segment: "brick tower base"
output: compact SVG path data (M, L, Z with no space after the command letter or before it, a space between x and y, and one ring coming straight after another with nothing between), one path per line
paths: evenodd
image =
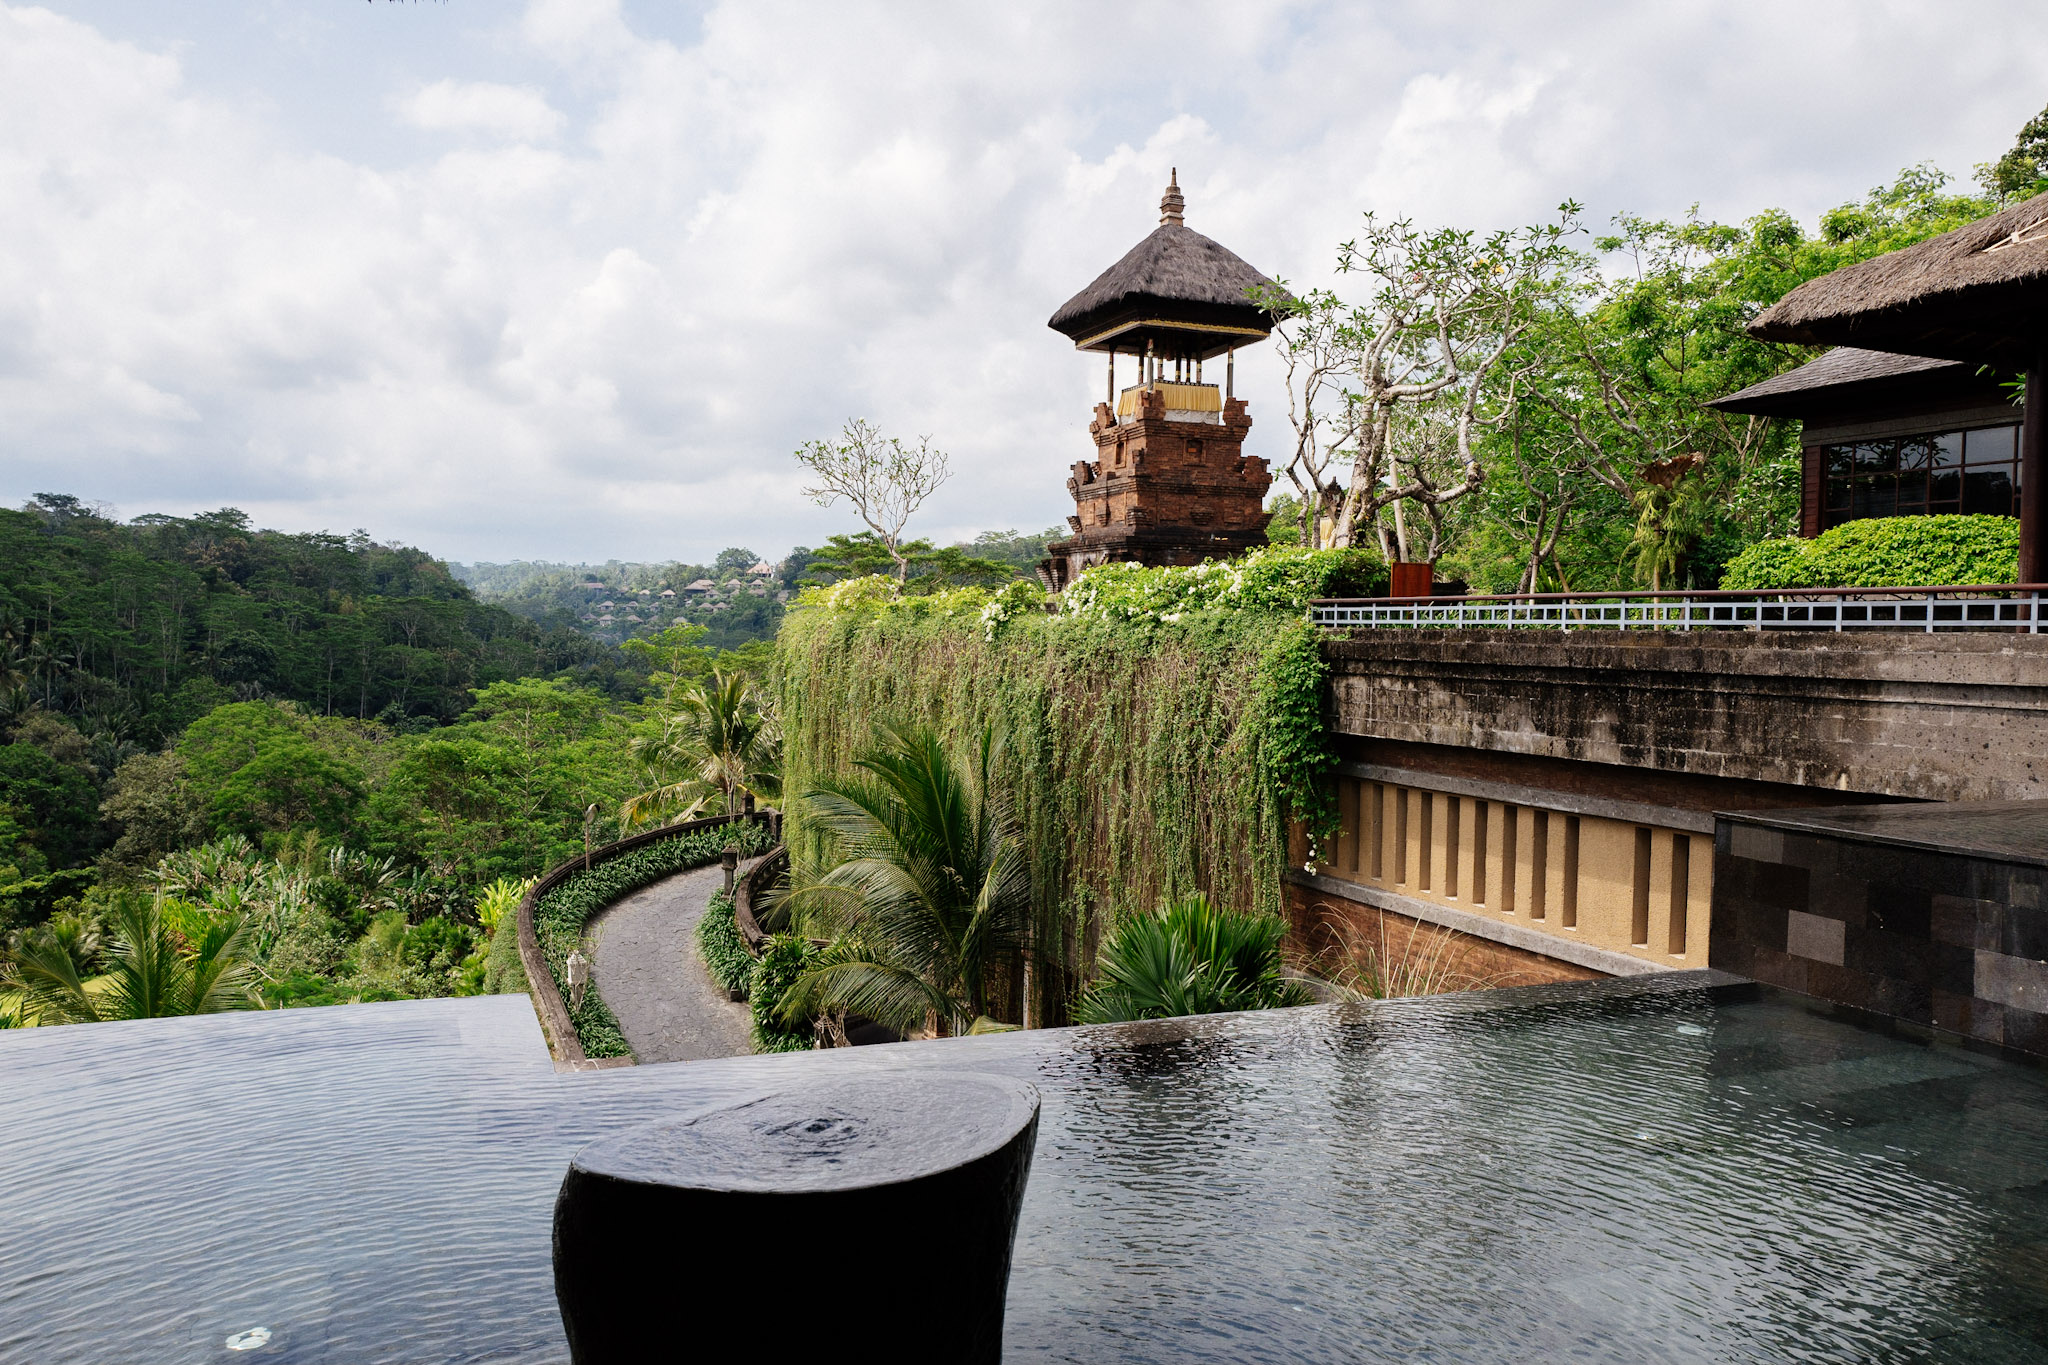
M1165 392L1152 388L1137 390L1134 416L1120 422L1108 403L1097 404L1090 431L1097 448L1097 459L1075 463L1067 485L1078 507L1068 520L1073 536L1051 544L1039 571L1051 590L1061 591L1086 568L1108 562L1135 562L1148 565L1187 565L1229 557L1266 543L1264 497L1272 482L1265 459L1243 456L1242 445L1251 425L1244 400L1230 398L1222 404L1221 421L1168 420Z

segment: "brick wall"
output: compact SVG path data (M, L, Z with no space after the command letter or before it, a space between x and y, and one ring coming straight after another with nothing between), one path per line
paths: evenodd
M1394 958L1435 956L1456 989L1467 989L1530 985L1604 978L1604 973L1499 943L1445 929L1388 910L1318 893L1314 888L1295 884L1289 886L1289 912L1292 949L1306 959L1343 951L1347 946L1387 952Z

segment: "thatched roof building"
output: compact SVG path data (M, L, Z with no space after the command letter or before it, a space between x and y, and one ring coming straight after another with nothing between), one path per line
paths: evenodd
M1247 296L1253 288L1275 289L1273 282L1226 247L1184 225L1184 198L1177 185L1177 169L1162 200L1161 225L1055 312L1047 325L1073 339L1078 349L1143 355L1149 341L1157 354L1204 360L1270 335L1273 316Z
M1761 339L1806 345L1841 345L1997 366L2012 371L2031 369L2048 343L2048 193L2013 206L1991 217L1906 248L1838 270L1797 287L1755 320L1749 330Z
M1736 413L1811 420L1817 409L1877 403L1888 404L1909 393L1917 398L1921 392L1949 385L1959 377L1974 376L1977 368L1959 361L1885 353L1843 345L1803 365L1708 403L1708 407Z
M2048 193L1932 239L1833 272L1797 287L1750 324L1750 333L1768 341L1852 348L1720 401L1726 409L1812 418L1832 400L1839 428L1843 396L1861 393L1863 432L1838 430L1833 444L1819 445L1810 426L1805 437L1803 527L1808 531L1846 518L1946 511L2016 514L2020 520L2019 581L2036 584L2048 577ZM1982 384L1981 367L2027 376L2023 416L2007 405L1981 414L1982 425L1970 425L1914 396L1914 390ZM1912 406L1924 408L1884 422L1883 404ZM1885 363L1867 353L1888 352L1904 358ZM1825 365L1828 371L1817 384L1812 372Z

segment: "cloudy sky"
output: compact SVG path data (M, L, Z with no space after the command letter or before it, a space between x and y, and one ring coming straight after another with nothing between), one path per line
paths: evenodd
M1779 0L1377 3L674 4L653 0L468 0L394 4L344 0L73 0L41 9L0 2L0 500L66 490L132 515L236 505L280 529L364 529L457 559L701 559L735 542L772 555L854 524L802 500L791 449L858 414L951 451L956 475L913 529L944 538L1056 523L1102 376L1044 324L1051 311L1153 227L1168 166L1179 166L1193 226L1289 281L1319 281L1362 209L1475 226L1523 224L1573 196L1599 221L1618 211L1741 218L1775 204L1808 218L1925 159L1966 177L2048 100L2048 29L2018 3ZM1253 454L1280 450L1273 365L1254 355L1238 367L1255 419Z

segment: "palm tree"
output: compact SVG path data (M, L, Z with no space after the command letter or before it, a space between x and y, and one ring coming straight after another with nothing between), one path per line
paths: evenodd
M695 680L680 693L676 712L665 721L660 737L635 739L630 750L654 775L681 773L674 781L661 782L627 799L620 808L621 823L630 828L673 810L677 819L691 819L715 805L720 813L738 813L743 794L772 800L779 797L780 736L773 719L747 675L714 670L709 679Z
M932 731L898 726L883 730L880 744L855 761L862 775L816 787L806 797L825 830L835 837L845 857L822 877L791 892L786 903L808 930L825 932L837 941L786 992L780 1013L792 1024L834 1013L857 1013L907 1034L935 1018L957 1029L987 1012L989 984L1025 946L1031 898L1026 861L1005 800L994 784L994 740L986 730L968 763L956 764Z
M1163 905L1156 913L1127 919L1104 943L1098 956L1099 981L1081 1000L1075 1016L1083 1024L1272 1008L1313 1003L1306 986L1282 976L1280 945L1287 928L1278 916L1240 913L1217 907L1198 893Z
M188 942L167 923L161 899L127 895L112 908L112 940L104 955L107 971L99 989L89 989L70 953L52 937L34 938L10 957L9 982L20 991L23 1010L45 1024L123 1020L201 1014L256 1007L251 929L247 916L224 914L209 917L205 926Z

